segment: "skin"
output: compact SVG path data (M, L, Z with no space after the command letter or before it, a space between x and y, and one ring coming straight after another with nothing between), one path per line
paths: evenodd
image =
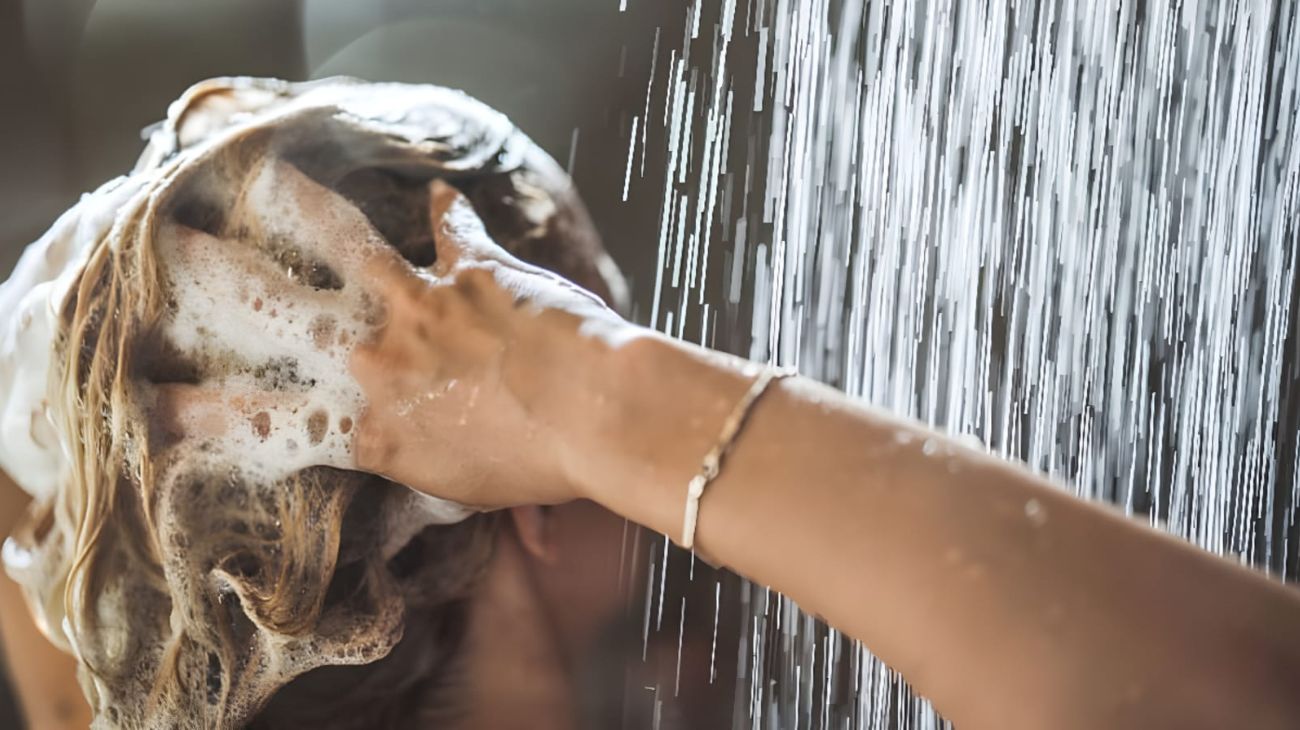
M999 460L802 378L779 381L758 401L701 504L695 545L701 556L782 592L871 648L962 728L1286 728L1300 726L1300 593L1099 506L1080 501L1022 466ZM465 656L466 727L535 727L539 716L570 726L573 659L589 639L581 629L598 617L561 620L561 606L586 604L562 578L576 567L582 550L555 551L564 539L535 505L593 505L680 541L687 486L757 372L751 363L671 340L624 321L579 288L513 258L491 241L467 201L446 185L433 184L430 202L439 261L419 271L362 235L316 240L318 251L380 307L377 328L346 356L346 371L361 396L349 453L327 463L377 473L424 492L482 509L514 508L514 521L473 609ZM235 395L208 391L159 393L159 415L184 425L177 437L212 436L245 424L249 400L278 420L296 405L277 393ZM293 283L233 258L204 263L292 297ZM502 665L529 668L512 684L493 674ZM342 315L358 293L346 287L337 305ZM213 311L244 309L233 293ZM232 418L199 418L216 404Z
M555 615L545 598L531 569L542 552L531 552L517 533L502 531L492 563L474 600L466 637L463 666L459 672L463 686L464 716L457 718L459 728L517 728L536 727L540 730L562 730L575 727L575 709L571 701L571 671L564 661L565 653L559 632L555 628Z
M69 730L87 728L91 719L90 709L82 695L76 677L76 661L70 656L60 651L40 633L27 609L20 587L6 575L0 575L0 635L2 639L8 677L18 697L23 716L32 730ZM0 471L0 533L7 536L13 529L26 508L29 498L6 474Z
M865 645L897 669L958 725L967 728L1294 727L1300 724L1300 593L1104 508L1074 499L1041 476L859 403L806 379L781 380L758 404L702 504L695 546L704 557L785 593ZM687 484L755 375L750 364L637 329L562 288L547 292L539 275L493 246L465 203L447 188L434 189L441 272L437 281L391 266L375 270L390 318L378 337L353 355L351 366L369 403L357 432L357 465L438 496L487 508L586 498L651 529L679 538ZM471 384L478 401L423 400L412 410L394 406L453 379ZM512 446L509 460L493 455L502 433ZM447 428L449 411L463 427Z
M617 551L591 549L618 541L623 522L590 502L575 501L556 508L513 508L508 527L499 533L493 559L472 603L460 666L456 673L464 716L426 726L456 730L476 728L559 730L585 726L578 703L581 671L602 664L597 656L600 632L618 613L620 594L616 589L619 568ZM430 698L431 707L446 701L441 698Z

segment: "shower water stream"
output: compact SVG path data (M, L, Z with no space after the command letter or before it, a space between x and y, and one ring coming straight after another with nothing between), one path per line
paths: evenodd
M1296 4L1245 0L929 2L921 0L691 0L680 40L657 30L644 107L629 118L624 194L662 196L653 305L641 318L674 335L799 369L867 401L979 441L996 454L1025 461L1084 498L1104 500L1214 552L1295 580L1300 473L1300 289L1296 277L1300 230L1300 33ZM733 728L930 728L944 722L868 652L759 585L744 588L736 677L709 677L734 685ZM668 551L662 542L651 556L645 632L679 633L689 621L717 621L719 589L709 589L710 605L693 607L667 591ZM646 164L647 152L666 161L662 180Z

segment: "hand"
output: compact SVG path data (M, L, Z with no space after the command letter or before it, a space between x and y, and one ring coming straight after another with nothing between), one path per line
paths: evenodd
M431 187L431 215L438 258L430 270L414 270L403 260L375 258L369 274L387 317L379 335L354 351L350 365L367 403L356 437L357 466L432 494L482 508L563 502L578 496L565 461L605 399L600 363L604 352L636 334L636 329L608 309L598 298L555 275L514 258L491 240L469 202L451 186L436 181Z
M518 261L490 240L468 201L447 184L431 184L431 214L438 259L430 269L415 269L382 240L356 208L281 161L254 173L248 190L223 229L241 232L237 240L222 240L179 224L169 224L156 239L170 304L162 329L167 349L155 362L184 361L183 373L151 372L147 398L167 450L191 460L196 452L272 479L315 464L370 471L431 494L480 508L563 501L576 496L565 468L566 441L600 399L598 358L613 340L636 331L590 294L552 274Z

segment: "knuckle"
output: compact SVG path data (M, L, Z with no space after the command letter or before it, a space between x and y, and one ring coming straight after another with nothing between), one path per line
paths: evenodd
M487 264L477 264L460 270L453 283L456 288L463 296L472 301L478 301L499 288L495 267Z

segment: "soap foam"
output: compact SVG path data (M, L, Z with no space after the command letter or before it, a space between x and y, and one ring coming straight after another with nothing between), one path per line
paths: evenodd
M84 196L76 206L64 214L45 235L26 249L8 280L0 285L0 393L5 395L0 407L0 466L25 490L38 499L50 499L67 473L66 449L52 420L49 403L51 366L55 340L59 332L58 313L92 246L107 237L117 212L148 183L148 175L112 180L95 192Z

